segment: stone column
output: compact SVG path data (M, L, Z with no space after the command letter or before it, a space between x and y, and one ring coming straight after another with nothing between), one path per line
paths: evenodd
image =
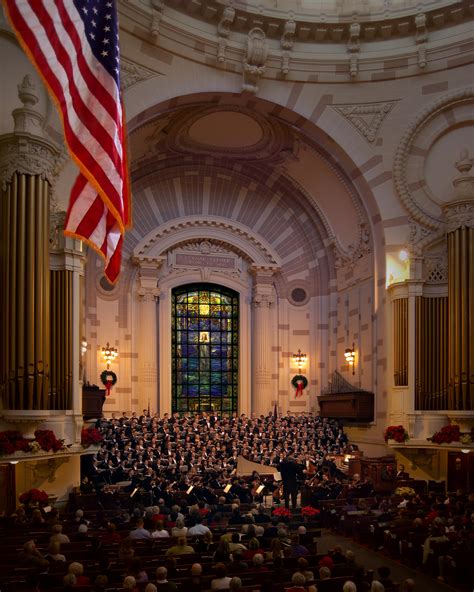
M271 410L272 402L276 397L272 387L272 352L271 347L272 343L271 308L274 303L273 288L273 277L275 269L269 266L253 266L251 270L254 276L254 283L252 304L253 308L252 338L252 371L253 375L252 388L252 401L251 412L259 415L266 414Z
M158 391L158 304L160 293L158 285L158 272L163 260L140 257L134 260L139 266L139 287L138 291L139 305L138 358L138 373L139 379L138 383L139 391L135 397L139 399L139 411L149 406L152 411L158 410L159 402Z
M455 189L455 197L443 207L447 225L448 261L448 314L449 330L448 363L448 406L450 410L474 411L474 348L473 344L474 306L474 177L469 173L474 163L465 149L456 165L460 174L453 182Z
M0 284L2 340L0 350L0 389L4 409L33 410L46 410L49 406L50 338L49 227L50 192L59 151L44 135L42 126L43 118L36 110L35 106L38 101L36 90L29 77L25 76L22 84L18 86L18 95L24 106L13 111L14 132L0 137L0 178L2 186L0 221Z

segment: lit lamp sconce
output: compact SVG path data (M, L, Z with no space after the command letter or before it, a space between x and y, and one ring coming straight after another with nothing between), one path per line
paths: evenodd
M354 344L352 344L352 348L346 348L344 354L346 361L351 367L352 365L352 375L355 375L355 353Z
M111 368L110 367L110 363L114 361L117 357L118 356L118 352L117 348L110 346L109 342L107 342L106 346L102 348L102 355L107 364L107 369Z
M299 349L297 353L292 355L293 362L297 365L300 370L306 363L307 357L306 353L302 353L300 349Z
M87 340L84 338L82 338L81 343L81 355L83 356L86 354L88 346Z

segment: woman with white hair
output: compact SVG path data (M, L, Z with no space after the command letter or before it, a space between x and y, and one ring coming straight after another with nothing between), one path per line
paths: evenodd
M350 581L346 581L343 586L342 591L345 592L357 592L356 584L354 582Z
M385 588L383 584L379 581L375 580L373 580L371 584L370 592L385 592Z
M134 577L132 576L126 576L124 580L122 585L123 589L128 590L132 590L136 589L136 581Z
M182 537L187 535L188 528L184 525L184 519L180 518L179 517L176 521L176 525L172 528L171 532L171 536L176 537Z

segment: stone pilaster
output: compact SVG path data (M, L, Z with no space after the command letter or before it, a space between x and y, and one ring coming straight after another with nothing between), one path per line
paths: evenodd
M158 306L160 291L158 284L158 272L162 263L162 259L152 259L141 257L134 259L139 266L139 285L138 289L139 307L138 358L138 392L134 398L139 398L139 411L149 406L153 410L158 410Z
M272 386L272 353L271 349L272 341L271 310L274 304L273 276L276 269L269 266L254 266L251 270L254 276L254 282L252 303L253 309L252 338L252 371L253 375L252 390L252 412L259 415L268 413L272 406L272 402L275 398L275 393Z

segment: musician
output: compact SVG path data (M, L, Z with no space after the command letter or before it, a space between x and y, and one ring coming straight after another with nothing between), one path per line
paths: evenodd
M298 479L302 474L302 467L296 463L294 457L288 456L279 464L279 471L281 475L283 486L283 491L285 502L285 507L289 509L290 499L291 498L292 509L295 509L297 504L298 484Z
M405 480L409 479L409 475L405 470L405 466L402 464L400 464L397 472L395 478L397 480Z

